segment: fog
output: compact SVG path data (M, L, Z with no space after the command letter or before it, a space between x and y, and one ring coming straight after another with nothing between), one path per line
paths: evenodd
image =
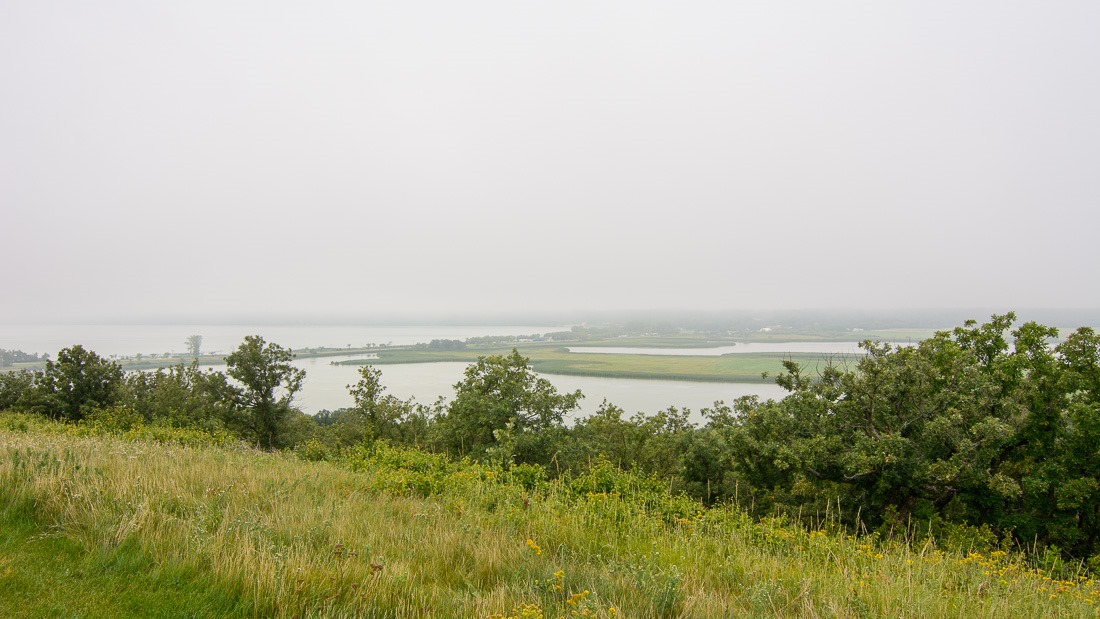
M7 0L0 9L0 322L136 320L165 316L362 317L559 311L790 308L1079 308L1100 306L1096 234L1100 227L1100 2L1061 2L403 2L43 2Z

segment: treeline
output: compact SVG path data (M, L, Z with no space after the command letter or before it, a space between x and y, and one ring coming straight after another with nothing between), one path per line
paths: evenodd
M40 356L38 353L27 353L21 350L14 350L0 349L0 368L12 365L16 363L37 363L45 360L49 355Z
M434 339L427 343L421 343L415 344L413 348L421 350L442 351L457 351L466 349L466 342L461 340L447 339Z
M293 408L292 398L301 386L302 372L290 366L291 352L252 336L228 358L226 374L189 367L124 375L118 367L77 346L63 351L41 371L0 375L0 409L19 409L80 423L173 425L229 434L267 449L291 448L307 459L335 459L348 450L378 441L531 471L548 478L618 468L659 481L673 494L684 493L710 504L734 500L759 515L780 513L809 519L827 513L854 528L908 533L967 525L974 535L1015 540L1100 564L1100 335L1083 327L1052 347L1057 330L1032 322L1019 325L1011 312L980 325L972 321L907 348L864 342L867 353L849 366L829 366L812 377L791 361L775 379L791 393L779 402L748 397L702 410L703 425L691 424L689 411L675 408L631 416L607 401L591 416L566 424L582 393L560 393L518 354L484 357L468 367L451 400L425 405L387 395L378 368L363 366L358 383L349 387L355 406L310 417Z

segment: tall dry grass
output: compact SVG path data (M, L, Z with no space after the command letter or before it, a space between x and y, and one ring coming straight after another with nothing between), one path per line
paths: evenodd
M442 474L433 460L387 464L394 456L361 459L344 466L240 448L194 446L103 436L81 436L49 424L9 417L0 427L0 508L29 505L41 533L76 541L88 552L128 545L161 565L175 565L209 574L227 590L251 602L247 615L286 617L484 617L497 616L704 617L1097 617L1100 589L1091 579L1037 572L1019 554L1001 551L946 553L930 542L918 547L797 528L778 520L755 522L733 507L682 513L610 492L580 492L563 484L520 485L501 471L475 465L451 465Z

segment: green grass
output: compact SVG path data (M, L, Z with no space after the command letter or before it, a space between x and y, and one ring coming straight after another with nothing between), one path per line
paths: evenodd
M601 470L557 484L418 452L388 449L350 453L337 463L307 463L291 455L259 453L242 447L203 447L90 435L23 416L0 416L0 608L5 616L394 617L567 616L585 610L597 617L1096 617L1100 586L1085 577L1055 575L1031 569L1022 555L990 548L950 551L929 542L920 544L852 537L836 531L810 531L773 519L755 522L734 506L703 510L691 500L663 495L662 484Z
M765 371L771 376L783 370L782 361L788 359L795 360L812 371L824 366L830 358L837 363L853 360L842 355L828 355L820 353L748 353L717 356L692 356L570 353L562 343L519 343L514 345L470 347L461 351L437 351L409 348L394 348L378 351L378 358L346 361L340 363L349 365L372 364L399 364L433 362L475 362L479 356L507 354L514 348L530 360L531 368L540 373L627 378L679 380L717 382L766 382L772 380L761 378ZM628 343L616 342L620 346L638 345L632 341Z
M161 561L143 550L132 538L119 543L86 547L78 539L39 523L35 506L26 498L18 499L10 495L11 487L0 494L0 531L0 605L6 618L61 617L164 617L248 616L254 606L237 587L230 586L197 567Z

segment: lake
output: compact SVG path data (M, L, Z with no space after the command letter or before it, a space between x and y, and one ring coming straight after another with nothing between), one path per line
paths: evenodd
M758 395L763 398L782 398L787 392L773 383L715 383L682 381L648 380L540 374L562 392L580 389L585 396L576 415L585 416L594 413L605 398L630 414L637 412L651 413L673 406L691 408L697 422L699 409L711 406L717 399L728 402L745 395ZM430 404L440 396L452 399L453 385L463 379L466 363L441 362L378 366L382 373L382 383L389 393L403 399L415 397L418 402ZM297 359L293 364L307 371L306 384L297 402L304 410L313 414L324 409L333 410L353 404L345 386L358 380L358 366L332 365L332 361L348 359L353 357Z
M79 343L103 356L153 355L185 350L184 339L193 334L203 335L203 352L227 354L238 346L246 335L259 334L269 341L290 348L364 346L368 344L407 345L439 339L460 339L489 335L527 335L568 329L561 325L493 326L414 326L390 327L344 326L153 325L0 325L0 348L55 354L60 349ZM592 414L605 398L630 413L659 411L671 406L691 408L695 413L719 400L729 402L740 396L754 394L766 398L780 398L787 393L773 383L717 383L551 375L542 375L560 391L580 390L586 395L576 416ZM357 366L332 365L334 361L350 359L356 356L301 358L293 363L308 373L296 403L308 414L350 406L353 402L345 387L358 381ZM439 396L453 397L453 385L462 379L465 363L422 363L380 366L383 384L389 393L403 399L413 398L422 403L433 403ZM690 349L695 354L708 349Z
M862 354L857 342L839 342L823 341L821 342L794 342L780 343L774 342L752 343L739 343L731 345L701 348L652 348L630 347L568 347L569 351L574 353L651 355L670 356L720 356L730 354L775 353Z

